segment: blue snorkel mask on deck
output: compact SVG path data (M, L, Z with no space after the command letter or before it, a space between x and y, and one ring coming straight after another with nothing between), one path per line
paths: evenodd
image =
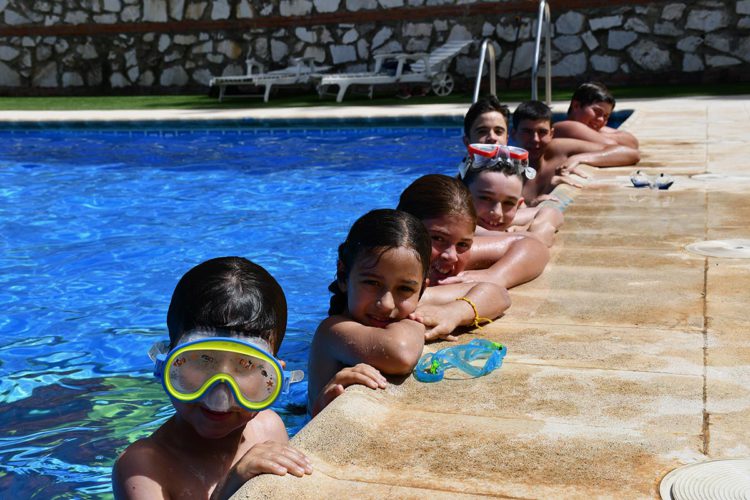
M475 339L466 344L449 346L434 353L428 353L422 356L414 371L415 378L422 382L436 382L443 379L445 371L452 368L458 369L473 377L483 376L500 367L508 349L502 344L484 339ZM485 360L481 366L475 366L472 362Z

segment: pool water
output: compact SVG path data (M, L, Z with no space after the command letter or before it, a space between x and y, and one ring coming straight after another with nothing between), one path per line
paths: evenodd
M418 176L428 173L455 174L463 152L460 124L448 123L438 126L348 128L249 128L237 125L196 130L182 125L140 128L12 128L0 129L0 302L0 488L3 498L95 498L111 496L110 473L115 457L130 443L149 434L174 413L152 369L146 350L156 341L166 339L165 317L172 290L183 273L206 258L240 254L268 268L286 291L290 319L280 354L290 369L305 369L312 333L326 314L329 297L327 286L334 277L336 249L355 219L370 209L396 206L399 193ZM292 436L305 422L306 383L301 383L276 407Z
M291 369L305 369L311 335L328 310L328 286L335 273L335 251L354 220L371 208L395 207L399 193L415 178L426 173L454 173L462 154L460 125L450 124L443 127L319 129L85 129L0 130L0 307L0 490L4 498L94 498L111 495L110 472L115 458L129 443L150 433L174 413L145 354L153 342L166 338L165 316L172 291L181 275L199 262L217 256L242 255L263 265L278 279L287 295L290 323L279 355ZM291 396L275 406L292 435L303 425L306 384L297 384Z

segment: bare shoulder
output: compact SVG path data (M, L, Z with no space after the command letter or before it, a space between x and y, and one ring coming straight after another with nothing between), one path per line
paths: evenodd
M555 136L561 138L570 137L576 132L581 130L581 127L588 128L585 124L572 120L563 120L553 124Z
M174 477L173 473L168 470L167 464L172 463L168 454L152 437L139 440L132 444L118 457L113 468L112 477L113 490L116 498L130 499L149 498L166 498L173 482L179 479Z
M574 120L566 120L554 124L554 138L568 138L603 144L613 144L617 142L613 139L609 138L598 131L591 128L585 124Z
M247 425L244 433L246 438L253 441L250 446L260 442L273 441L285 443L288 442L288 434L282 420L278 414L271 410L263 410Z
M329 317L321 323L316 331L316 336L319 335L328 340L335 340L341 337L347 337L352 334L356 334L369 328L343 315L334 315Z
M554 138L550 142L545 155L545 159L568 157L573 155L582 153L600 151L608 145L605 144L584 140L572 138Z

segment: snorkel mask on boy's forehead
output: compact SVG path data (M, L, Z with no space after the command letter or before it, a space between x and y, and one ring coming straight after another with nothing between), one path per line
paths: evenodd
M220 412L228 411L233 407L232 400L249 411L259 411L268 407L282 394L288 392L290 384L302 380L303 372L299 370L288 372L284 371L278 360L271 354L267 342L257 337L240 337L232 332L211 332L194 330L186 333L171 351L168 342L156 342L148 354L155 363L154 375L161 379L165 390L172 399L187 403L201 401L210 410Z
M496 144L484 144L477 143L468 145L468 153L467 157L459 166L459 174L461 179L464 179L469 172L476 172L497 166L504 167L509 167L518 175L523 175L530 180L536 178L536 170L529 166L528 153L525 149L511 146L507 146Z

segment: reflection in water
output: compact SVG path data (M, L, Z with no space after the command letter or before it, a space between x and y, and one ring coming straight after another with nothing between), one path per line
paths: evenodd
M290 322L279 354L290 370L306 370L311 336L328 309L328 286L334 275L336 249L353 220L369 209L395 206L400 192L415 178L426 173L453 173L462 153L460 126L449 128L323 130L142 131L41 129L0 131L0 308L0 475L2 497L87 498L110 494L110 466L127 444L154 431L173 411L158 381L149 376L153 368L146 354L153 342L166 339L165 316L172 291L180 276L200 261L223 255L243 255L257 262L277 278L287 297ZM294 385L292 393L275 407L292 435L305 423L305 383Z
M109 475L114 456L130 442L146 435L168 418L170 405L165 401L161 387L154 381L128 377L111 377L98 379L79 380L64 379L51 385L36 388L29 397L3 405L0 409L0 465L4 472L2 490L10 497L13 493L29 498L36 493L45 498L72 496L69 480L73 479L91 494L110 492Z

